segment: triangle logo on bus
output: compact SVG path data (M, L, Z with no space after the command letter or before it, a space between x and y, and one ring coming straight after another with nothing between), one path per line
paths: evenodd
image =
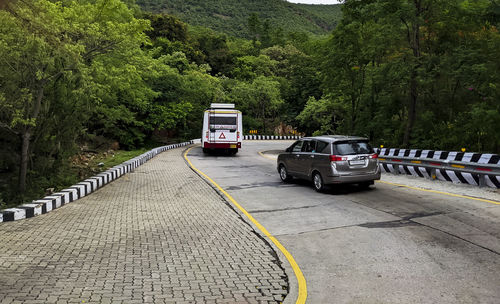
M224 134L225 133L221 133L221 136L220 134L219 139L226 139L226 138Z

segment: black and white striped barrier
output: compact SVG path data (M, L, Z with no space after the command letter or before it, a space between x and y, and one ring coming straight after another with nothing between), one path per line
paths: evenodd
M500 188L500 156L495 154L487 154L456 152L425 150L395 149L382 148L378 150L381 170L395 174L405 174L439 180L496 188Z
M285 136L267 135L244 135L244 140L295 140L300 138L300 136Z
M189 145L194 141L179 143L156 148L136 157L122 163L72 186L38 200L36 200L31 203L22 205L15 208L0 210L0 223L3 222L13 221L32 217L49 212L64 205L86 196L123 175L135 169L160 153L172 149Z

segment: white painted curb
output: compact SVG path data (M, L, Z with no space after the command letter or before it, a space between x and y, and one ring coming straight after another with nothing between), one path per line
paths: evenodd
M98 174L67 188L38 200L36 200L31 203L22 205L15 208L0 210L0 222L14 221L32 217L49 212L64 205L75 201L78 199L86 196L123 175L130 172L162 152L176 148L187 146L193 143L192 139L191 141L159 147L151 150L143 154Z

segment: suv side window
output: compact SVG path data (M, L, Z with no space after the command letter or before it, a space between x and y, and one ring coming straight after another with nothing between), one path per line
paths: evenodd
M307 152L311 153L311 152L315 151L316 141L312 140L308 140L310 141L305 141L302 150L302 152Z
M329 143L321 141L317 141L316 147L316 151L314 152L318 153L329 154L331 153Z
M301 152L301 149L303 145L303 141L297 141L294 145L292 149L292 152Z

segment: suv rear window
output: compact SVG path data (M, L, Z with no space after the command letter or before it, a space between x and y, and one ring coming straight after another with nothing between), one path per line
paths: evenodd
M372 148L367 141L348 141L344 142L337 142L333 144L334 154L339 155L345 155L364 154L368 154L373 153L373 149Z

